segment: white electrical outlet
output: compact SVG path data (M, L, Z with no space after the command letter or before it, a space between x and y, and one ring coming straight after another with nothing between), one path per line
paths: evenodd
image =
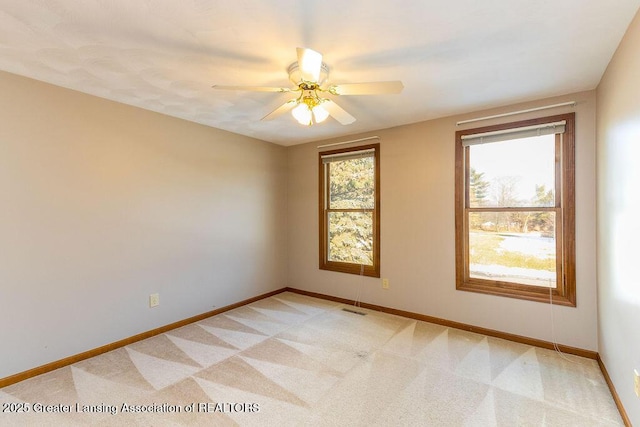
M385 278L383 278L382 281L382 288L385 289L389 289L389 279Z
M153 293L155 294L150 294L149 299L149 307L155 307L159 305L160 304L159 295L158 293Z
M637 368L634 371L634 376L635 392L638 397L640 397L640 373Z

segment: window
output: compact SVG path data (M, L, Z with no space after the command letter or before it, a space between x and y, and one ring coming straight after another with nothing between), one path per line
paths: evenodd
M572 306L576 305L575 281L574 170L574 113L456 132L456 289L544 302Z
M375 277L380 277L380 247L379 190L380 186L379 143L365 146L319 153L319 169L320 225L319 229L320 255L320 269L329 270Z

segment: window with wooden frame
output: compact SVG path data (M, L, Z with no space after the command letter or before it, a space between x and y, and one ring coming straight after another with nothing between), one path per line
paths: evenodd
M379 143L357 147L323 152L319 154L319 217L320 269L377 277L380 277L380 178Z
M575 214L574 143L575 113L567 114L461 131L456 132L456 175L455 179L456 225L456 289L543 302L571 306L576 306L575 261Z

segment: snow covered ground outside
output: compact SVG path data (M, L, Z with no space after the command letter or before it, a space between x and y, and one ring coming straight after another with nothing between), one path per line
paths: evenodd
M535 234L500 234L500 237L505 238L500 244L500 248L506 251L515 252L519 252L525 254L534 256L538 258L550 258L555 257L555 239L546 237L541 237Z
M533 269L518 267L511 267L495 264L491 265L477 264L470 264L470 276L472 277L541 286L554 288L556 285L556 272L552 271ZM540 236L532 233L528 234L501 234L499 236L503 239L496 250L497 253L515 252L542 259L555 257L555 239Z
M492 265L470 264L469 268L471 277L475 278L490 279L518 283L522 283L537 286L541 286L555 288L556 273L552 271L530 269L515 267L509 267L498 265Z

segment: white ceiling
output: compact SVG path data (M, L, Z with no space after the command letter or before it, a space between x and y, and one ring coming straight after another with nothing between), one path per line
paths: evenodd
M512 103L595 88L626 29L640 5L640 0L298 0L1 0L0 7L0 69L102 97L279 144L288 145L369 131ZM358 120L344 127L331 118L324 123L310 127L299 125L288 113L268 123L259 119L293 96L277 93L222 91L211 89L211 85L289 86L286 68L296 60L296 47L307 47L320 52L331 69L330 81L337 83L401 80L406 87L401 95L345 96L333 99Z

